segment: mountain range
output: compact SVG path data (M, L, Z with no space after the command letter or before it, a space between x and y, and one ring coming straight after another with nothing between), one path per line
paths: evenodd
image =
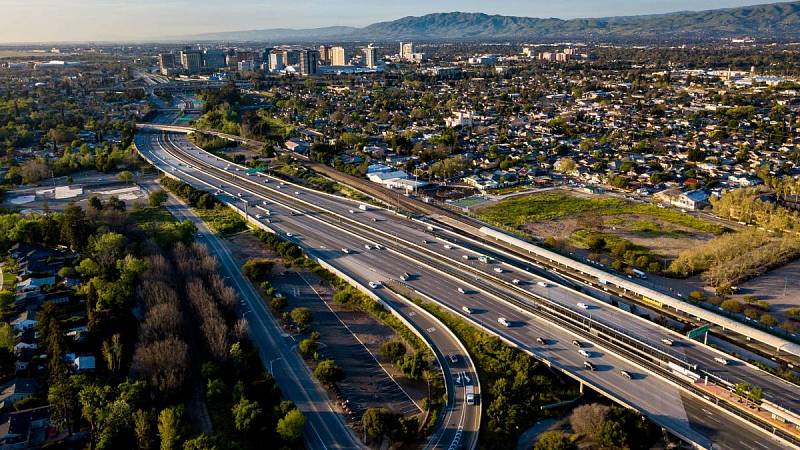
M682 39L705 40L725 37L748 36L757 38L788 39L800 38L800 1L704 11L685 11L665 14L581 19L534 18L459 12L439 13L417 17L411 16L392 21L377 23L361 28L343 26L307 29L269 29L211 33L180 37L186 40L273 42L278 41L291 41L304 42L334 39L338 41L441 40L463 40L530 39L553 40L559 39L604 40L669 40Z

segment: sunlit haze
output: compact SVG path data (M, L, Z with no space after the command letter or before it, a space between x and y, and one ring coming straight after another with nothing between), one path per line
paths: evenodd
M742 6L759 2L755 0L630 0L601 1L593 0L554 1L534 0L509 0L501 2L490 2L471 0L452 0L434 1L412 0L397 2L362 0L301 0L297 1L255 0L231 0L222 2L209 0L140 0L136 1L116 0L1 0L0 5L0 43L103 40L134 40L180 36L213 31L234 31L250 29L319 27L338 25L363 26L377 21L392 20L405 16L450 11L470 11L519 16L571 18L645 14Z

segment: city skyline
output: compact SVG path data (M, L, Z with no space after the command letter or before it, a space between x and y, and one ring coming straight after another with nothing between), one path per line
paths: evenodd
M117 0L86 0L65 6L63 0L10 0L3 8L4 13L0 19L0 44L47 42L110 41L131 41L168 38L206 32L237 31L252 29L285 28L311 28L331 26L364 26L376 22L392 20L411 15L417 16L436 12L463 11L517 16L570 18L655 14L691 10L701 10L743 6L764 3L757 0L652 0L642 1L624 0L610 4L589 0L577 0L568 5L538 1L511 0L500 5L488 5L474 0L458 1L447 0L434 3L413 0L399 4L376 4L365 1L320 1L316 0L288 3L272 1L233 0L222 5L205 0L198 1L178 0L163 1L143 0L134 4Z

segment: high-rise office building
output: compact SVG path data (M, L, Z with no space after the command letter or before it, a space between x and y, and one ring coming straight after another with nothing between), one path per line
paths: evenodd
M299 67L301 75L308 76L317 74L318 56L318 51L310 49L305 49L299 52L300 56Z
M269 70L272 72L282 71L285 67L284 53L282 52L272 51L269 56Z
M175 60L175 55L172 53L163 53L159 55L159 65L162 72L163 72L167 69L175 68L176 61Z
M203 67L208 70L214 70L219 69L225 67L226 63L226 56L223 50L219 49L205 49L203 53Z
M285 49L283 53L284 53L284 64L287 66L292 66L300 64L300 51L296 50Z
M364 56L364 65L367 67L372 69L377 68L377 56L376 49L372 44L368 44L370 45L362 49Z
M326 45L320 45L319 50L319 63L328 65L332 64L332 51L333 47Z
M201 71L202 65L202 54L200 50L188 47L181 51L180 55L181 59L181 65L187 73L197 73Z
M414 59L413 43L409 42L405 43L401 42L400 45L400 59L406 61L410 61Z
M346 56L345 49L339 46L331 48L331 65L336 66L343 66L347 65L348 61L346 60Z

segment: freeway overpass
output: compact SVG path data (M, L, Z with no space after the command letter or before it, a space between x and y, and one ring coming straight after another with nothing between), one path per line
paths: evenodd
M468 321L489 331L624 404L637 409L689 441L705 447L756 448L766 443L776 448L787 445L747 426L728 409L723 410L694 390L699 387L663 370L667 362L692 367L698 361L705 365L717 355L713 350L696 343L682 342L679 349L666 349L660 341L669 331L641 319L596 303L589 313L575 308L576 293L558 285L541 273L512 267L482 266L474 256L466 264L451 244L444 244L423 225L382 210L358 212L357 203L294 186L283 186L273 178L259 176L249 177L224 169L231 164L203 152L177 137L177 143L154 143L145 137L137 139L141 152L152 160L158 157L161 169L199 187L216 191L219 197L235 206L241 198L254 205L266 201L272 210L279 211L281 219L269 227L304 246L325 250L330 260L359 275L362 282L395 280L400 269L420 274L411 284ZM754 381L777 398L798 399L797 388L745 365L736 365L723 369L731 375ZM584 359L570 343L577 336L592 349L591 360L604 369L594 372L582 368ZM388 252L359 252L347 255L337 250L342 244L361 249L365 242L381 242ZM634 380L626 380L619 375L620 368L637 372ZM506 318L515 326L507 327L497 324L497 316ZM628 338L612 336L616 329L629 332ZM461 311L465 303L474 306L472 315ZM524 280L524 289L508 278L513 276ZM533 344L537 337L547 337L547 343L540 345ZM538 286L537 280L546 279L554 285ZM454 293L468 286L469 292L460 296Z

